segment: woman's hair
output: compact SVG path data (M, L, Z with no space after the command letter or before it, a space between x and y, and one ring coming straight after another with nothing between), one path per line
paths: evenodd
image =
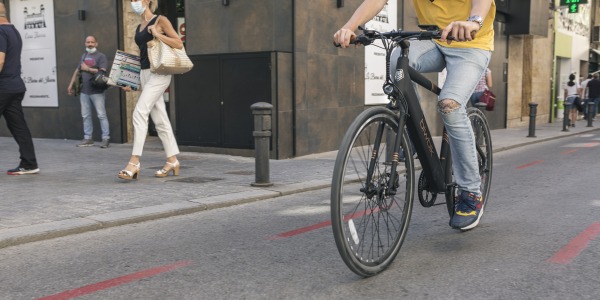
M156 11L158 4L158 0L151 0L149 4L149 7L150 11L154 13Z
M575 76L574 74L570 74L569 77L569 82L567 84L568 86L572 86L575 85L574 79L575 81Z

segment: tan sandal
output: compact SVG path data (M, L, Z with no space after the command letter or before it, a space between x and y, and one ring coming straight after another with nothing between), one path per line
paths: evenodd
M160 178L165 177L167 177L172 170L173 176L179 176L180 170L180 165L178 160L177 159L174 163L168 162L165 163L170 167L166 169L167 168L163 168L155 172L155 176Z
M135 164L131 162L127 163L135 167L135 171L131 171L124 169L119 172L118 175L119 178L127 180L138 179L140 171L140 163Z

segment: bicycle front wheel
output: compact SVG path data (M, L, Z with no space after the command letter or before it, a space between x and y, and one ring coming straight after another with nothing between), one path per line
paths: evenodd
M331 194L331 213L333 233L338 250L345 264L356 274L367 277L375 275L389 266L399 252L407 231L411 215L414 196L414 168L412 155L405 130L398 131L397 117L388 109L376 107L365 111L354 120L344 137L339 150L334 169ZM399 164L395 171L391 169L394 152L398 153L400 149L393 150L398 132L401 132L400 145L405 151L405 160L403 164Z

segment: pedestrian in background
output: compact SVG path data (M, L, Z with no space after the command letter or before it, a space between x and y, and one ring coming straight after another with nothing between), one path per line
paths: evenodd
M470 100L473 107L477 103L478 103L485 90L489 90L491 89L493 84L491 71L488 67L486 69L478 83L473 93L470 98Z
M585 80L581 81L580 85L582 90L582 98L583 108L584 118L586 114L587 116L587 108L588 96L587 85L589 81L593 78L593 75L592 74L588 74L588 76Z
M83 122L84 138L76 147L94 146L93 135L92 105L94 107L101 125L102 135L102 139L101 148L108 148L110 139L109 126L105 105L105 89L96 87L92 85L92 81L95 75L101 72L106 73L107 67L107 59L105 55L96 49L98 45L97 40L94 36L88 36L85 40L85 53L82 55L74 72L68 88L68 94L71 96L75 94L74 85L79 83L77 82L79 74L81 78L80 99Z
M159 39L172 48L183 49L183 44L170 22L166 17L153 14L157 3L149 0L131 0L131 6L134 12L141 16L141 22L138 26L135 33L135 41L140 50L141 70L140 78L142 90L133 113L134 138L132 154L126 168L118 172L118 177L126 180L137 179L140 171L140 159L148 130L148 120L151 116L167 157L167 161L162 169L155 172L155 177L165 177L172 172L174 176L179 175L180 164L176 156L179 152L177 144L168 116L163 98L163 93L170 84L172 75L161 75L150 72L150 63L148 58L147 43L155 38ZM129 86L123 90L130 91Z
M26 87L21 77L21 62L22 40L20 35L14 26L8 21L4 4L0 2L0 117L4 116L8 128L19 147L20 157L20 162L17 168L8 170L6 174L13 175L35 174L40 172L39 171L31 134L25 119L22 107L22 102L26 91Z
M563 86L564 90L564 94L565 104L571 107L569 114L570 124L571 127L575 127L575 122L577 121L578 111L576 104L577 98L581 98L582 91L579 83L575 81L575 75L570 73L569 77L569 81Z
M598 104L600 100L600 81L599 77L600 77L598 73L594 73L592 79L586 85L585 91L588 95L588 102L591 101L594 103L592 110L590 112L588 107L587 102L583 109L586 109L585 114L586 119L588 118L588 114L592 114L591 115L594 120L598 110Z

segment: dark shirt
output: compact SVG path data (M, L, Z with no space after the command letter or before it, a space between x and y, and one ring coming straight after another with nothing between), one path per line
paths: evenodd
M144 29L140 31L141 24L137 26L135 37L135 41L138 46L140 50L140 57L141 69L150 69L150 62L148 58L147 45L149 41L153 40L154 36L148 32L147 27L153 25L159 17L154 17L147 25Z
M0 74L0 93L21 93L26 91L25 85L21 77L21 60L22 42L20 34L12 24L2 24L0 27L0 52L5 53L5 59L3 68Z
M102 53L98 51L92 53L85 53L82 57L77 67L81 67L81 63L85 63L88 67L98 69L102 69L107 70L107 57ZM88 95L99 94L105 93L103 89L98 89L94 88L91 84L91 79L94 77L95 73L93 74L89 72L81 71L82 81L82 85L81 92Z
M591 99L599 98L600 96L600 79L593 79L589 81L587 85L588 91L588 98Z

